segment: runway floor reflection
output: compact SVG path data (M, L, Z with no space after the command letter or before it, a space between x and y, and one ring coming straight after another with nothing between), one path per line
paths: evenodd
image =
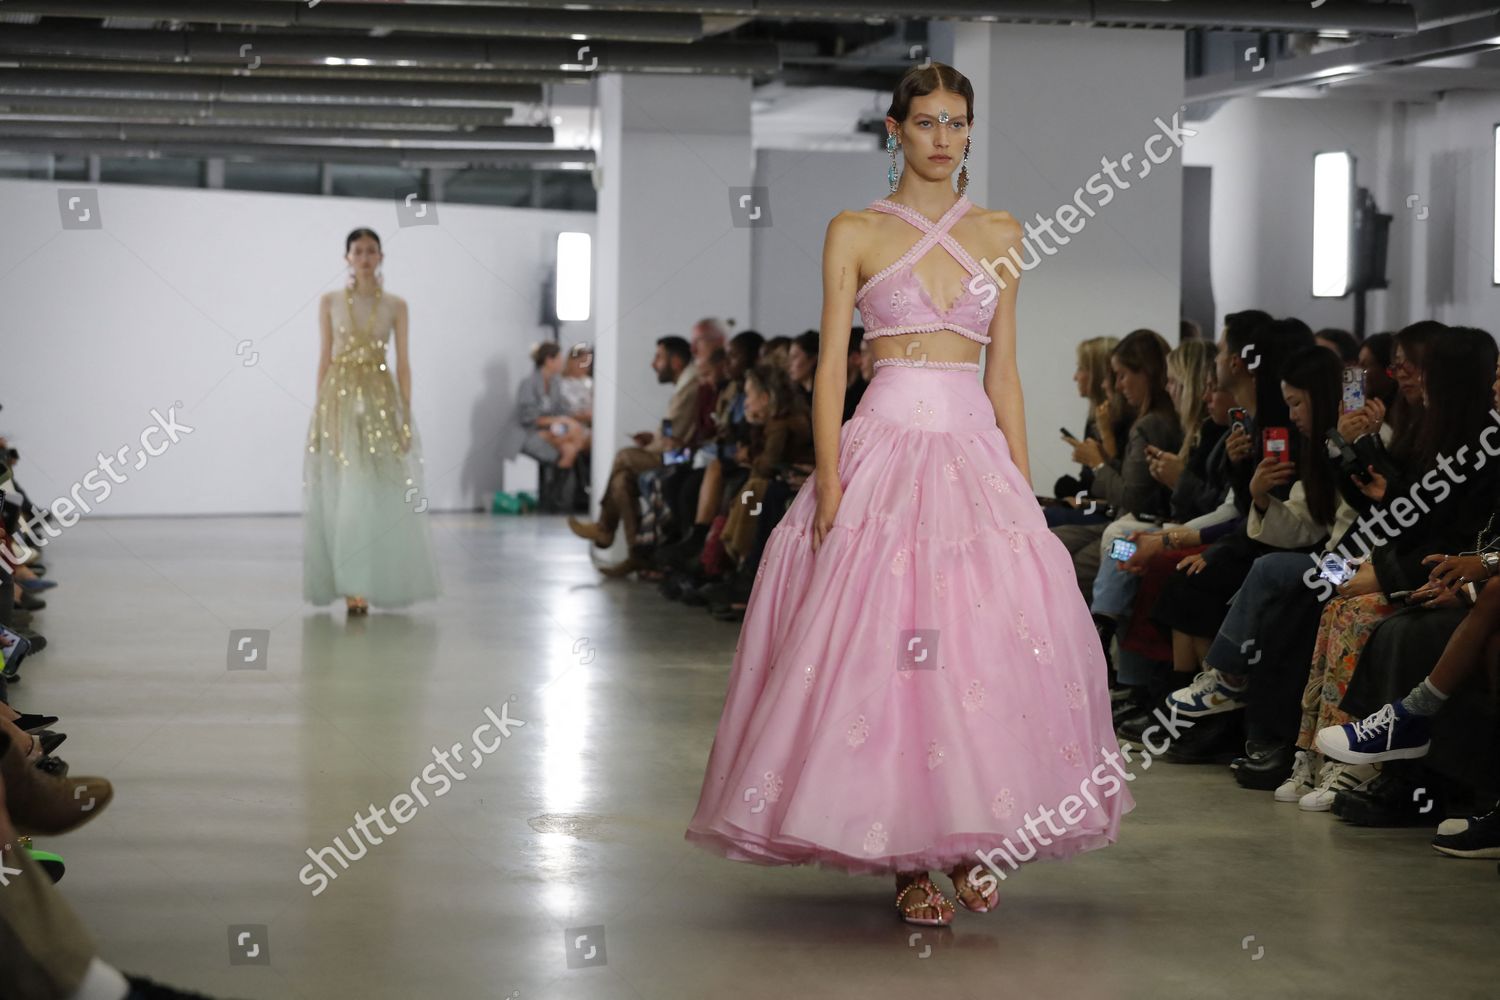
M633 582L603 582L561 518L430 515L448 596L438 602L353 620L300 603L300 525L295 518L85 520L47 558L61 584L37 623L53 642L12 692L20 708L62 715L74 774L103 773L117 784L110 812L74 835L47 843L69 861L63 890L114 965L224 998L461 998L670 1000L674 998L1068 997L1083 998L1393 995L1419 987L1453 996L1489 995L1495 869L1435 856L1423 831L1354 829L1238 789L1219 769L1160 765L1140 776L1120 844L1066 864L1034 866L1008 878L999 911L935 931L900 924L887 880L729 864L683 842L722 701L737 630ZM233 964L237 927L264 936L255 961ZM323 857L321 890L299 877L339 837L343 852ZM238 650L235 629L262 635ZM499 736L498 718L524 723Z

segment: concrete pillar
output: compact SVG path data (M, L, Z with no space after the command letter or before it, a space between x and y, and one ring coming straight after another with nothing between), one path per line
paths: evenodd
M1183 105L1183 40L1180 32L972 23L946 26L932 37L933 59L955 65L975 86L975 128L970 160L970 199L986 207L1007 210L1041 235L1033 243L1041 263L1021 276L1018 312L1019 362L1024 385L1033 484L1047 494L1057 476L1074 468L1068 450L1058 441L1060 425L1080 434L1086 404L1072 393L1073 347L1081 339L1150 327L1176 345L1180 305L1182 152L1172 137L1155 139ZM1041 221L1052 221L1056 239L1041 230ZM1147 142L1161 162L1147 164ZM1113 161L1117 183L1104 168Z
M659 384L650 366L657 338L670 334L688 337L695 321L708 316L736 320L743 329L749 315L751 230L747 212L736 203L750 189L753 166L750 129L751 84L747 78L606 74L600 79L602 133L598 158L601 180L595 253L596 335L592 487L596 512L616 450L630 444L631 433L658 428L672 390L670 384ZM617 537L616 556L625 551Z

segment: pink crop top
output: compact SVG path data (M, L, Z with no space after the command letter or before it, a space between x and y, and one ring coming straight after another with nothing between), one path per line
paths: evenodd
M901 217L926 234L890 266L871 277L858 291L854 300L864 322L866 338L950 330L985 345L992 341L987 332L999 293L995 283L948 231L967 211L972 204L962 195L935 224L915 210L883 198L870 204L869 208ZM972 276L963 291L946 311L937 308L912 270L917 261L940 243ZM974 283L973 276L983 276L982 283ZM967 285L979 287L978 294Z

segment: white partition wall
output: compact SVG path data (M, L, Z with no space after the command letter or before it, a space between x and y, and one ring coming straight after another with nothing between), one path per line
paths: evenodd
M886 171L889 159L875 148L877 140L872 135L869 152L785 150L768 149L757 152L755 183L766 190L771 211L771 224L754 230L752 325L765 336L796 335L807 329L819 329L822 309L822 250L828 224L840 211L858 209L887 194ZM857 311L851 318L851 325L859 322Z
M1171 124L1183 101L1182 34L1014 25L935 25L931 56L961 70L976 87L970 197L986 207L1005 209L1036 230L1047 220L1063 240L1045 234L1035 242L1038 265L1023 275L1019 302L1020 366L1024 385L1033 485L1048 494L1056 477L1074 467L1055 429L1081 426L1086 404L1074 394L1071 381L1077 341L1097 335L1121 336L1137 327L1155 328L1175 344L1180 298L1181 151L1170 137L1155 140L1152 150L1161 160L1143 168L1147 142ZM1058 207L1087 203L1094 212L1076 219ZM1115 161L1119 184L1102 175L1105 161Z
M596 267L597 311L596 395L592 476L595 505L602 495L615 450L631 444L630 434L658 427L670 395L670 386L659 384L650 365L656 339L669 334L687 337L694 322L708 316L735 320L742 329L750 316L750 214L734 215L733 200L751 186L750 81L744 78L605 74L600 82L602 126Z
M0 429L22 453L17 477L39 503L67 493L116 449L127 448L125 476L97 506L97 515L256 513L299 513L304 440L316 387L319 295L345 283L344 238L358 225L375 228L384 243L384 285L410 302L414 410L425 453L429 510L472 509L503 485L503 466L520 444L513 424L515 385L529 372L528 345L552 332L540 324L542 291L559 230L593 231L593 214L441 204L432 207L435 224L401 226L392 201L121 185L74 185L35 181L1 181L0 334L8 362L0 376ZM134 458L154 411L188 427L154 457ZM86 186L96 201L74 205L74 219L90 207L101 228L64 228L59 193ZM592 322L563 324L563 343L592 338Z

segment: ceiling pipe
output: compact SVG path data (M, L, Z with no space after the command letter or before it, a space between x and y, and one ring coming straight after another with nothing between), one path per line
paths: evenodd
M539 103L544 89L538 84L464 84L308 79L256 77L252 70L245 76L186 75L139 72L80 72L0 68L0 95L130 96L137 99L161 98L239 102L294 103L311 99L332 103L392 103L489 106Z
M310 27L372 31L568 38L578 34L590 39L614 39L623 41L690 42L704 37L703 17L693 14L638 12L553 9L412 3L346 4L323 2L311 5L305 0L142 0L4 0L4 13L55 17L98 18L130 18L163 21L284 28Z
M97 18L123 17L203 23L360 29L375 31L420 31L450 34L565 36L663 42L696 40L705 34L703 16L831 20L910 19L914 16L931 19L1162 28L1200 27L1251 30L1316 31L1345 30L1355 34L1398 35L1418 30L1415 8L1407 3L1355 3L1350 0L1318 7L1274 0L1240 0L1233 4L1204 0L1013 0L937 0L916 11L908 0L627 0L624 4L581 3L576 0L531 0L526 7L479 4L431 4L325 0L311 7L303 0L221 0L212 4L182 0L5 0L7 13Z
M1376 39L1291 59L1273 60L1264 72L1242 79L1233 70L1187 79L1184 96L1188 102L1219 100L1286 88L1327 85L1339 80L1361 77L1382 68L1420 64L1442 58L1500 49L1500 16L1491 15L1426 30L1405 38Z
M0 32L0 55L55 55L240 66L254 61L260 65L324 65L330 57L347 61L339 69L357 69L348 60L368 60L372 65L534 70L573 70L582 76L589 72L709 72L740 75L775 73L782 67L776 43L703 41L687 44L637 42L518 39L477 40L404 36L374 37L340 34L174 31L14 25Z
M19 97L0 96L0 113L40 116L74 115L112 120L156 120L167 124L203 122L231 125L249 123L295 125L427 125L457 127L503 126L525 130L531 126L510 126L511 108L465 108L382 104L352 105L319 103L275 104L230 103L214 101L165 100L147 101L125 98L31 95ZM522 135L516 141L533 141Z
M1374 3L1344 0L1332 5L1261 0L1171 0L1170 4L1156 0L937 0L917 6L905 0L626 0L524 0L532 10L585 10L602 14L623 12L697 14L706 16L820 20L929 19L1159 28L1213 28L1260 31L1348 31L1355 34L1400 35L1419 30L1415 8L1407 2ZM318 6L369 7L385 5L389 0L325 0ZM474 0L468 5L495 8L514 7L517 0Z
M552 127L490 127L463 131L415 128L374 128L260 125L125 123L71 119L9 119L0 112L0 139L11 137L46 139L116 139L134 142L216 142L237 139L252 139L258 142L278 142L289 145L328 144L335 140L385 148L424 147L451 149L491 150L519 142L549 145L555 141Z
M7 152L28 152L46 155L215 158L251 161L341 162L418 168L464 166L478 167L589 170L596 157L592 149L532 149L456 150L436 148L379 149L334 145L266 145L223 143L149 142L102 139L77 140L42 138L7 138L3 144Z
M409 67L331 66L260 64L251 72L246 65L202 63L187 64L113 59L72 59L61 56L0 56L0 66L29 69L73 72L138 74L149 77L155 75L233 77L255 77L260 79L412 82L423 83L464 83L491 86L501 84L588 83L590 73L553 70L481 70L429 69Z

